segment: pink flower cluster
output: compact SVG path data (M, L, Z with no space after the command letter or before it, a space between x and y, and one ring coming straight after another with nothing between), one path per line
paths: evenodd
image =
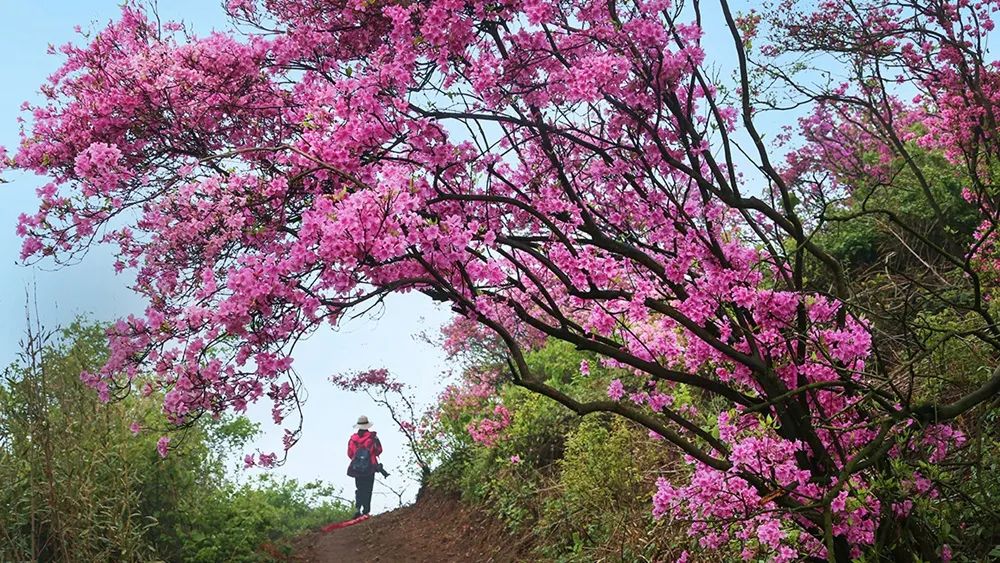
M493 447L500 440L502 431L512 424L512 416L508 409L501 404L497 404L494 408L491 415L478 421L470 422L467 427L469 433L473 440L482 445L488 447Z

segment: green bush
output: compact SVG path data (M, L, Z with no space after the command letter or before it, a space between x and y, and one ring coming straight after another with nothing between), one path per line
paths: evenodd
M345 520L351 513L348 506L334 497L337 492L319 482L303 484L291 479L282 479L264 473L253 483L237 487L228 482L197 504L190 503L183 512L187 520L187 526L176 537L180 541L179 560L196 563L207 563L219 561L271 561L271 556L259 548L263 545L271 546L269 551L291 553L286 540L308 529L333 521Z
M161 432L160 396L130 396L101 405L95 392L80 381L80 372L97 370L106 356L104 328L80 321L49 339L30 334L22 357L4 371L0 386L0 491L0 561L34 560L51 561L143 561L158 560L186 562L270 561L282 553L284 540L321 523L346 519L351 513L350 506L335 496L336 491L320 483L305 483L264 475L248 484L238 484L227 474L226 463L258 433L258 427L243 417L194 420L187 428L171 432L171 455L161 459L155 447ZM137 422L145 429L134 437L128 426Z
M457 445L431 475L434 485L459 490L465 499L485 508L506 523L515 532L532 536L537 556L543 560L570 562L609 561L657 561L672 554L670 546L688 541L686 537L676 537L676 530L652 519L650 499L660 469L671 464L676 455L668 448L651 447L649 434L628 421L604 414L580 417L552 400L507 383L499 388L494 401L503 404L513 415L499 442L488 448L468 438L467 424L491 414L495 402L468 404L459 411L449 407L438 428L449 436L446 443ZM552 342L527 356L532 371L560 390L589 401L605 398L608 382L614 377L630 380L628 375L599 367L591 356L577 351L565 343ZM590 360L590 377L582 377L579 370L581 361ZM677 397L686 402L691 400L682 390Z

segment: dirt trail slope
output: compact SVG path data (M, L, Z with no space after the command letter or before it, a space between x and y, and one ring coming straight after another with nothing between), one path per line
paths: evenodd
M359 563L378 562L382 563L427 562L443 563L456 562L509 562L522 560L526 554L524 542L512 537L498 521L466 506L453 497L440 492L430 491L413 505L371 518L353 526L329 532L315 531L303 536L297 541L296 560L305 563Z

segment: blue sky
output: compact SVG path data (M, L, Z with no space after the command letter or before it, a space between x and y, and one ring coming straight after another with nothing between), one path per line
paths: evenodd
M389 482L396 489L402 485L399 455L403 447L402 438L391 426L387 416L362 395L350 395L333 389L326 379L332 373L384 366L417 389L418 402L428 403L442 386L440 374L447 368L441 351L413 337L424 331L434 333L450 314L421 295L409 294L390 298L381 317L353 321L335 331L320 332L300 344L295 353L295 366L306 385L308 398L304 408L305 424L302 438L278 473L308 480L320 478L340 486L347 497L353 496L353 481L346 476L346 441L358 414L366 414L374 421L388 453L382 460L393 474ZM114 276L112 257L101 248L91 252L80 264L59 269L49 262L29 267L18 264L20 241L14 232L17 216L37 207L35 190L42 180L33 176L6 172L2 175L10 183L0 184L4 199L0 211L0 316L0 366L13 360L24 329L25 295L29 289L36 293L42 325L53 328L83 313L101 321L143 311L144 304L127 289L132 280L128 275ZM0 92L0 145L13 152L18 142L18 118L21 102L36 100L39 87L59 65L62 58L45 54L49 44L59 45L78 39L72 28L77 24L86 29L104 25L118 14L119 0L0 0L0 52L4 53L0 68L5 80ZM158 6L163 19L184 19L197 34L227 27L219 2L201 0L162 0ZM281 430L271 423L266 404L251 412L267 432L256 444L264 451L280 450ZM374 509L379 510L395 506L396 498L377 485Z

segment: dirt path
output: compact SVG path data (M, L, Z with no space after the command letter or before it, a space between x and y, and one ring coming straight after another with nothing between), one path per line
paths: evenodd
M309 563L428 562L442 563L457 562L511 562L521 560L525 544L510 536L499 522L465 506L451 496L432 491L413 505L374 517L355 525L327 533L316 531L301 537L297 543L296 560Z

